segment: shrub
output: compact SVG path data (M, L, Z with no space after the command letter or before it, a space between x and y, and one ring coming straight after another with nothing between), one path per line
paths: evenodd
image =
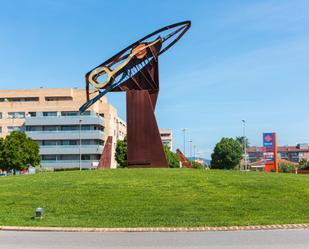
M291 173L298 167L290 163L279 163L279 171L282 172L287 173Z
M197 169L205 169L205 166L204 165L200 163L195 161L191 161L191 164L192 168Z
M180 164L177 154L171 151L169 147L166 145L164 145L164 150L166 158L168 162L169 167L172 168L179 168L180 166Z

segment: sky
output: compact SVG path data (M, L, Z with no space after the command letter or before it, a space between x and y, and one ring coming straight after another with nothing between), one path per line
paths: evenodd
M160 57L160 92L156 110L156 115L159 127L173 130L175 148L183 149L183 137L182 128L187 128L186 137L186 150L189 157L189 140L196 146L200 156L209 158L216 143L223 137L243 136L242 119L246 120L246 134L251 145L262 145L262 132L277 132L279 145L295 145L302 142L309 143L309 116L307 112L309 88L309 0L242 0L220 0L186 1L176 0L153 1L57 0L0 0L0 89L75 87L84 88L84 74L136 40L157 29L167 25L186 20L192 20L192 27L182 39L171 49ZM121 93L109 93L107 98L118 110L121 117L125 119L125 95Z

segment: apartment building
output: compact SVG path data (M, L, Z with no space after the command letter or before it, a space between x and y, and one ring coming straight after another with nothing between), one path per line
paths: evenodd
M174 149L173 148L173 137L172 130L168 129L159 129L160 134L161 138L163 144L169 146L170 150Z
M278 146L278 159L281 159L297 163L301 161L303 159L308 160L309 158L309 148L308 144L298 144L295 146ZM250 163L263 160L263 154L264 152L263 147L258 147L255 146L247 148L247 152L249 160Z
M40 145L40 152L42 159L41 167L48 167L57 168L61 167L70 168L78 167L89 168L96 166L103 150L104 143L109 135L113 137L113 152L115 151L116 141L125 137L126 133L126 124L118 115L117 111L113 106L109 104L106 97L102 98L97 102L87 111L81 115L78 110L81 105L87 101L84 89L70 88L38 88L40 89L18 90L0 90L0 136L4 137L13 131L23 131ZM112 156L112 167L116 167L116 161Z

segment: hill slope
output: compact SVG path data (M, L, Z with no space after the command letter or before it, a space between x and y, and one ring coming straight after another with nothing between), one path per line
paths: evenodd
M122 170L62 172L8 177L0 177L0 225L58 226L105 227L138 227L161 226L217 226L286 223L309 223L309 176L303 175L281 174L277 175L271 174L248 172L169 169L136 169L128 170ZM39 206L45 208L45 217L41 220L32 219L35 208Z

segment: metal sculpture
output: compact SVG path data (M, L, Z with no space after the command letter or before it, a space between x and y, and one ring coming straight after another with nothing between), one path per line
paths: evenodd
M80 112L83 112L109 92L115 92L126 91L128 157L128 167L169 167L164 153L163 147L154 113L159 89L158 57L174 45L187 31L191 25L191 21L186 21L164 27L150 34L135 42L112 57L90 71L86 75L86 88L87 102L80 108ZM91 84L96 90L90 92ZM92 98L91 94L96 94Z

